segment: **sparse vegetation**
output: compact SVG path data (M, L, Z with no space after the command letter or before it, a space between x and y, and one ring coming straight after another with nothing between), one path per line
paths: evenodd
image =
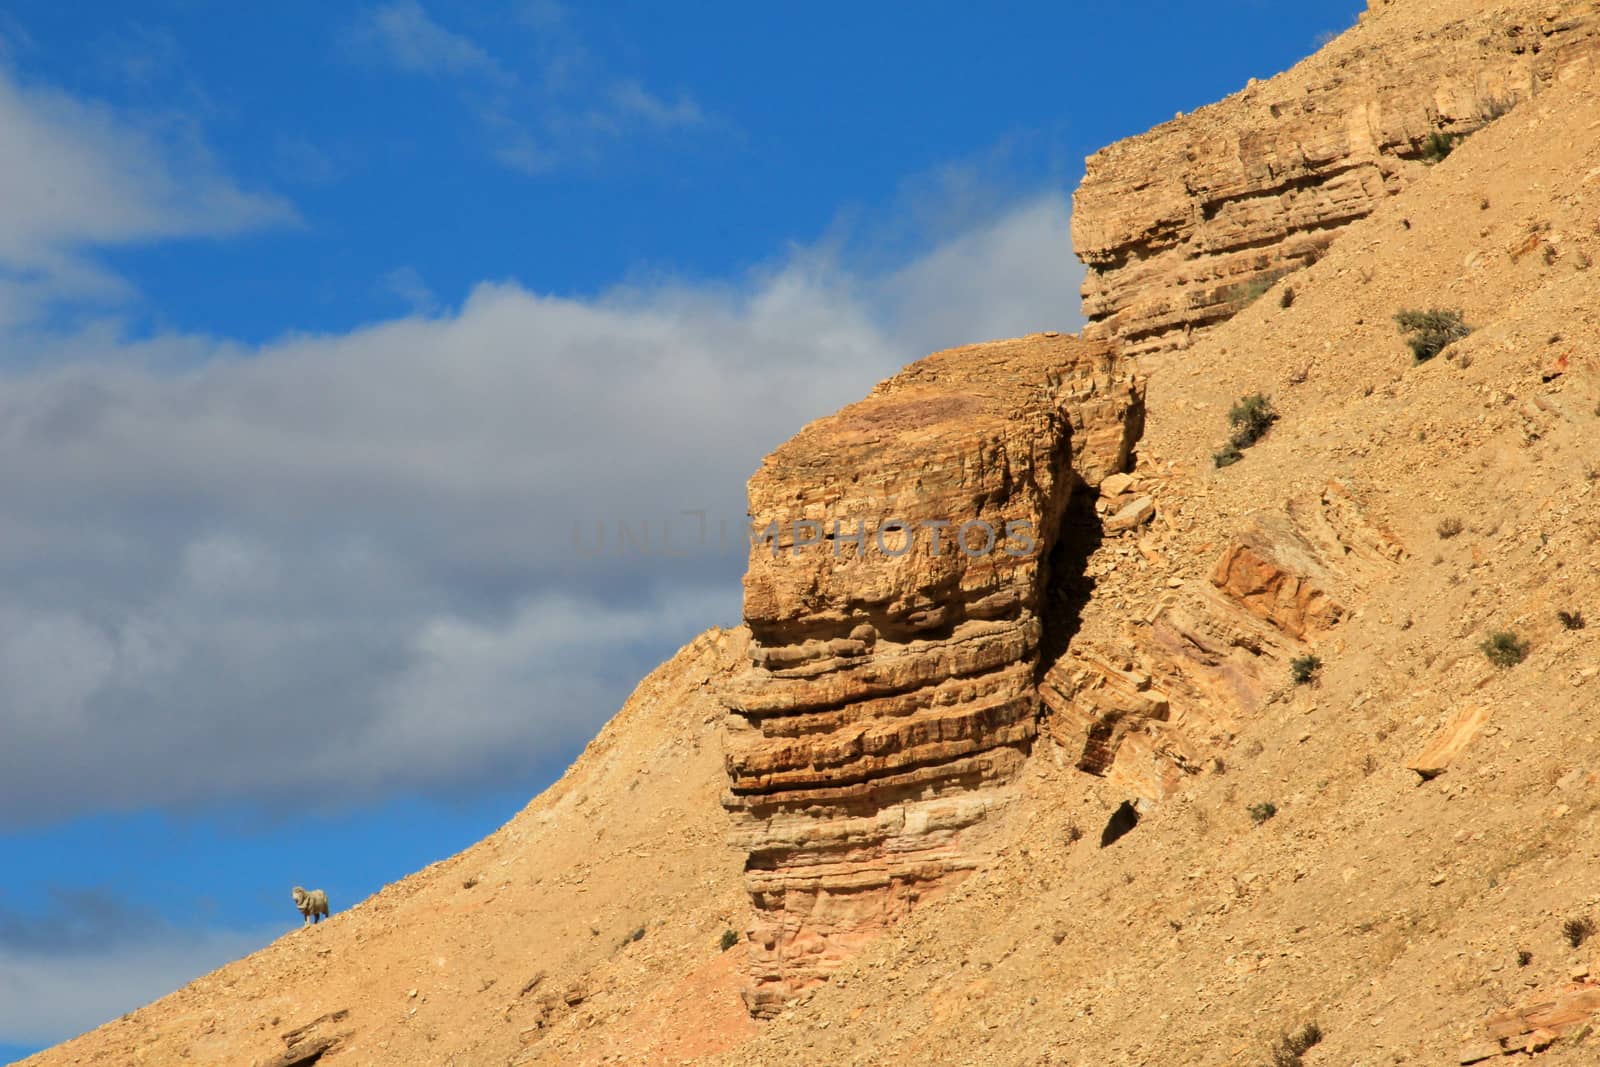
M1406 340L1412 351L1416 363L1422 363L1432 358L1449 345L1469 335L1473 329L1465 323L1461 310L1431 309L1427 310L1407 309L1396 312L1394 319L1401 332L1409 335Z
M1421 148L1421 159L1430 164L1436 164L1448 157L1463 137L1458 134L1447 134L1441 131L1434 131L1424 141Z
M1438 537L1443 540L1448 540L1460 534L1464 528L1464 524L1460 517L1451 516L1441 519L1437 525L1436 530Z
M1243 458L1242 452L1232 444L1228 444L1213 454L1214 466L1220 469L1236 463Z
M724 953L734 947L739 942L739 935L733 929L729 928L722 933L720 940L720 948Z
M1270 276L1263 276L1237 286L1230 292L1233 299L1247 305L1253 303L1268 291L1274 282Z
M1580 610L1559 610L1556 614L1563 627L1568 630L1580 630L1585 628L1586 622Z
M463 880L462 885L462 889L473 889L479 882L479 878L476 876L471 876Z
M1520 949L1517 954L1518 967L1526 967L1531 963L1533 956L1530 950Z
M1280 308L1287 309L1293 305L1296 297L1296 292L1292 286L1286 286L1281 293L1279 300L1279 304Z
M1271 289L1276 282L1291 271L1287 267L1273 270L1232 286L1226 292L1226 299L1244 305L1250 305ZM1289 303L1282 303L1281 306L1288 307ZM1292 304L1293 296L1288 298Z
M1315 1022L1308 1022L1297 1030L1281 1034L1272 1049L1271 1060L1272 1067L1302 1067L1304 1054L1322 1040L1323 1034L1319 1025Z
M1279 417L1272 404L1270 398L1259 392L1241 398L1229 412L1229 423L1235 429L1229 441L1237 449L1248 447L1259 440Z
M1063 833L1068 844L1074 844L1083 838L1084 832L1075 818L1068 822Z
M1526 658L1528 651L1527 643L1518 639L1515 633L1510 631L1494 631L1479 645L1480 649L1496 667L1509 668L1520 663Z
M1571 947L1578 948L1594 933L1595 927L1593 921L1587 916L1574 916L1565 920L1562 927L1563 936Z
M1295 684L1300 685L1309 683L1316 677L1322 666L1322 662L1318 656L1309 653L1303 656L1297 657L1291 660L1291 672Z
M1261 825L1275 816L1278 810L1274 802L1268 801L1262 801L1250 805L1247 810L1254 823Z
M1509 112L1516 106L1517 100L1515 96L1509 94L1503 96L1497 95L1490 98L1481 109L1484 118L1489 121L1497 120Z

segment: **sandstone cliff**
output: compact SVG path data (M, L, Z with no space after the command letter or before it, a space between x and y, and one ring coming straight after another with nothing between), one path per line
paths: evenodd
M1588 0L1560 3L1460 4L1441 25L1441 6L1394 2L1290 71L1136 137L1115 143L1089 157L1071 217L1074 248L1089 269L1082 290L1087 337L1120 337L1134 354L1188 347L1197 333L1231 317L1279 278L1316 261L1342 230L1416 179L1431 136L1466 135L1561 80L1588 77L1600 48L1600 9Z
M745 996L753 1013L771 1016L790 995L820 980L858 945L978 862L982 849L977 824L999 803L1037 733L1036 680L1051 578L1076 578L1083 562L1059 536L1072 493L1125 468L1142 427L1142 384L1107 347L1053 334L972 346L930 356L877 387L868 398L810 426L767 458L748 488L755 530L768 535L751 550L743 614L752 636L750 668L730 684L729 807L738 817L737 844L748 850L747 881L758 916L751 932L752 982Z

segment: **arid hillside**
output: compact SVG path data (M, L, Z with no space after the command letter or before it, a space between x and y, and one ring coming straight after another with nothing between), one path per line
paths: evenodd
M646 679L565 776L498 832L458 855L427 868L315 926L303 929L138 1011L24 1062L134 1065L205 1064L503 1064L567 1059L565 1031L581 1032L591 1060L606 1054L615 1040L646 1045L671 1062L692 1061L757 1031L738 998L738 955L720 949L723 931L745 922L748 906L738 883L739 859L726 845L726 816L717 802L722 787L721 705L707 694L742 656L744 633L712 630L698 638Z
M1083 339L1038 336L933 356L807 432L829 451L779 450L751 484L754 505L834 508L852 492L896 509L923 503L1048 527L1048 566L836 564L826 551L752 564L744 629L708 632L651 675L560 782L485 842L27 1064L810 1064L1357 1065L1491 1063L1529 1049L1541 1065L1594 1064L1600 1050L1600 891L1600 124L1600 54L1586 50L1600 6L1392 0L1307 64L1251 89L1268 104L1328 83L1342 56L1384 69L1385 91L1317 99L1381 129L1385 92L1448 135L1431 151L1381 152L1382 192L1317 239L1316 253L1247 270L1268 276L1175 343L1130 340L1133 368L1109 314ZM1438 63L1425 64L1413 85L1386 55L1413 55L1432 30L1526 76L1507 109L1464 124L1441 119ZM1171 139L1237 146L1266 107L1235 99L1110 151L1160 154ZM1120 279L1126 307L1154 307L1177 272L1210 268L1211 251L1172 244L1152 270ZM1396 314L1457 310L1469 333L1417 363ZM1277 415L1229 449L1234 405L1259 392ZM1101 445L1143 429L1123 474L1102 469ZM1304 182L1249 198L1266 215L1316 187ZM1481 43L1510 25L1532 34L1522 52ZM1296 247L1294 225L1267 221L1263 248ZM1498 99L1509 75L1475 72L1468 79ZM1074 226L1110 232L1090 202Z
M1455 1063L1527 1042L1537 1025L1485 1027L1495 1013L1565 998L1594 1010L1594 942L1568 943L1567 920L1600 917L1599 648L1594 637L1600 594L1600 273L1600 87L1589 77L1541 94L1467 140L1439 165L1416 163L1406 190L1348 229L1313 268L1284 280L1191 349L1149 358L1148 426L1133 477L1157 504L1148 532L1107 542L1090 564L1095 587L1074 645L1107 647L1130 670L1159 676L1167 651L1156 639L1162 615L1213 612L1218 561L1277 516L1331 515L1336 532L1353 529L1346 497L1401 550L1392 561L1353 564L1364 538L1350 536L1332 563L1342 619L1278 654L1237 621L1223 632L1270 651L1261 669L1274 684L1254 710L1216 698L1189 701L1190 773L1114 846L1096 847L1108 815L1142 785L1080 774L1081 736L1048 719L1033 757L1000 860L938 907L917 912L728 1059L733 1063L901 1062L928 1054L949 1063L1268 1064L1275 1038L1314 1020L1325 1035L1305 1064ZM1392 319L1398 310L1459 307L1473 334L1418 366ZM1270 395L1280 417L1237 464L1215 468L1233 402L1256 391ZM1579 1011L1574 1026L1552 1024L1541 1063L1594 1063L1597 1046ZM1527 643L1526 660L1501 669L1479 647L1496 630ZM1407 767L1442 737L1462 747L1431 781ZM1311 683L1293 685L1289 652L1322 660ZM1558 613L1588 614L1589 628L1569 630ZM1250 807L1268 802L1276 813L1257 824ZM1288 594L1263 610L1293 615Z

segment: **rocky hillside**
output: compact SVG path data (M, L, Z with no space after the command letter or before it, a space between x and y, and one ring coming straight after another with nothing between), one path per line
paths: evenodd
M1073 246L1089 268L1082 292L1089 337L1118 337L1130 354L1185 348L1204 330L1230 317L1278 278L1315 262L1346 227L1405 189L1418 170L1405 164L1435 154L1453 138L1470 134L1511 108L1568 80L1584 78L1600 49L1600 11L1593 2L1441 3L1424 0L1376 0L1358 25L1285 74L1249 85L1229 98L1095 153L1074 199Z
M752 512L780 538L752 552L743 629L705 634L650 677L562 781L486 842L30 1063L577 1064L588 1063L1459 1064L1536 1051L1539 1064L1593 1064L1600 1046L1600 962L1584 924L1600 912L1600 282L1600 76L1591 47L1600 6L1394 0L1294 71L1097 156L1076 203L1091 330L953 350L921 362L774 453L751 483ZM1036 558L891 553L793 541L858 518L1032 523L1045 544ZM1282 101L1296 99L1299 130L1369 131L1379 158L1272 184L1290 137ZM1416 363L1395 314L1458 310L1466 335ZM1229 297L1220 313L1159 323L1162 300L1198 312L1202 294L1292 265L1301 269ZM1234 442L1230 411L1258 392L1275 411ZM1182 143L1242 171L1168 167ZM1428 132L1468 135L1422 157ZM1245 174L1258 192L1216 197Z

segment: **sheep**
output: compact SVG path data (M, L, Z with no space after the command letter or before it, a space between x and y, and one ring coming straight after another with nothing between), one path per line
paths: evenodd
M308 892L298 885L292 888L292 897L297 908L303 917L303 924L319 922L321 918L329 916L329 905L326 893L319 889Z

